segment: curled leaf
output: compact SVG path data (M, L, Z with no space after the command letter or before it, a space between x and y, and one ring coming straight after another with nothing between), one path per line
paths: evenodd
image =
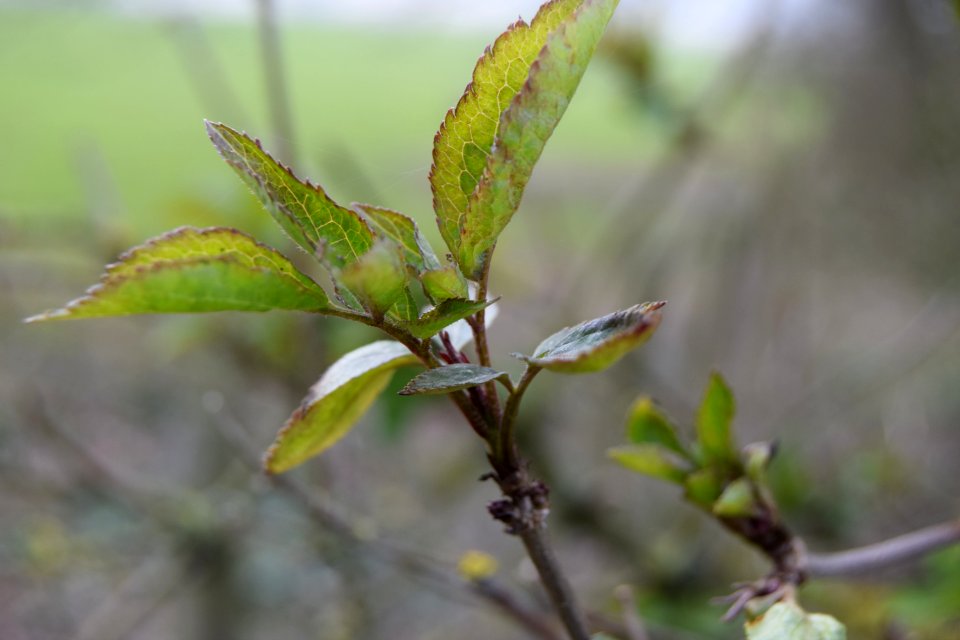
M108 266L99 283L88 290L86 294L61 308L28 318L28 322L44 320L160 313L188 313L230 310L253 311L284 309L322 312L333 308L321 287L297 269L281 254L234 229L222 228L199 229L184 227L158 237L123 254L117 262Z
M324 451L345 435L379 395L397 368L418 363L416 357L402 344L392 341L377 341L348 353L333 364L312 388L300 407L288 420L265 455L264 466L269 473L280 473L293 468Z
M748 478L742 477L729 483L714 503L712 507L713 513L718 516L731 518L746 517L756 514L759 508L751 482Z
M666 303L661 301L642 304L564 329L546 339L537 347L532 356L517 356L534 366L564 373L580 373L600 371L613 364L627 353L647 340L659 325L661 318L660 310Z
M356 261L350 264L337 274L337 280L343 283L360 301L363 306L375 318L382 318L387 311L404 296L406 290L407 274L400 251L396 244L389 240L381 239L376 242L373 247ZM405 298L401 302L402 308L408 311L403 315L409 315L410 306Z

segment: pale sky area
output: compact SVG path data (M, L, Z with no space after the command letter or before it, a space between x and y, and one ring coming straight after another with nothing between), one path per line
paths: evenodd
M679 45L700 48L722 48L736 44L750 33L757 19L775 7L782 26L815 19L822 0L622 0L618 12L618 21L638 20L654 27L661 36ZM274 0L279 17L284 20L391 25L413 23L425 26L484 29L505 26L519 15L527 19L532 17L542 0ZM172 15L215 15L236 19L248 19L253 16L255 0L108 0L108 4L125 13Z

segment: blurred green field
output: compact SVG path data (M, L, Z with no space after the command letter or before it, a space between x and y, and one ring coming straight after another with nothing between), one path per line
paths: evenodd
M146 22L91 12L21 12L6 12L0 23L0 81L7 89L0 103L0 138L5 146L0 163L0 214L20 221L75 217L92 208L104 192L116 194L113 204L140 234L159 232L180 220L175 209L183 196L219 201L238 186L207 143L201 119L222 120L263 138L268 149L272 146L257 35L252 25L237 22L206 25ZM427 180L433 135L445 111L459 98L474 62L494 33L442 34L298 26L284 31L284 48L301 172L323 183L343 202L380 193L387 202L424 220L430 210ZM550 147L548 163L578 162L600 170L657 153L657 122L637 117L637 110L607 64L593 67Z

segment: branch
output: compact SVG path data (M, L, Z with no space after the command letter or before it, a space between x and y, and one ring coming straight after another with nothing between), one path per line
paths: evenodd
M960 543L960 519L925 528L884 541L863 547L840 552L823 554L807 554L805 569L809 577L833 577L860 574L884 569L897 564L917 559L944 548Z

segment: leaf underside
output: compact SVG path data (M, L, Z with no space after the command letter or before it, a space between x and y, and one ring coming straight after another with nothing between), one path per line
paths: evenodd
M300 272L281 254L234 229L184 227L158 237L123 254L116 263L109 265L99 283L87 291L86 295L69 303L65 307L28 318L27 322L56 319L96 317L159 313L190 313L232 310L243 311L263 311L281 309L323 312L333 308L323 289L311 279Z
M399 395L407 396L414 395L426 395L443 394L473 387L507 376L504 372L487 367L466 363L458 363L427 370L419 374L399 391Z
M295 467L328 448L345 435L362 416L388 383L397 368L418 363L416 357L399 342L385 340L372 343L348 353L333 364L313 387L299 409L289 418L265 456L264 467L269 473L280 473Z
M356 261L372 247L374 240L372 231L358 213L334 202L322 188L299 179L292 172L265 152L259 142L223 124L207 122L206 126L209 137L221 155L251 189L283 229L307 252L320 258L332 268L341 268Z
M563 373L582 373L599 371L610 366L628 352L648 339L659 325L661 318L661 309L666 302L654 302L641 304L559 331L542 342L531 356L518 356L529 364Z

